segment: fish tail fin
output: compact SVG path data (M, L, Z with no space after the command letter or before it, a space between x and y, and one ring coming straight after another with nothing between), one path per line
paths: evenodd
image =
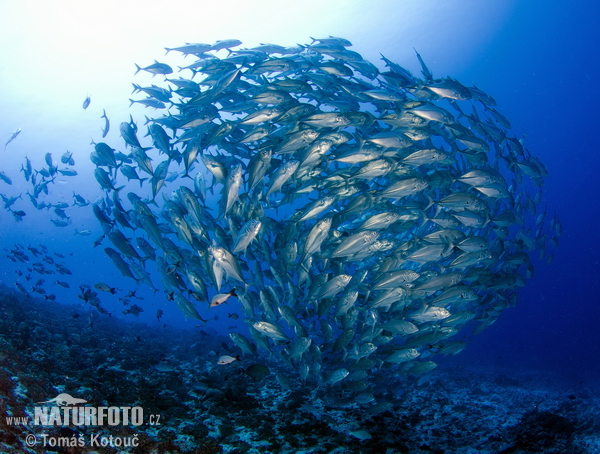
M155 198L151 199L153 200L148 200L146 203L155 205L158 209L159 207L156 201L155 202Z
M130 104L130 106L128 107L130 107L137 101L130 99L129 98Z
M136 73L135 71L134 75L138 73L138 72L142 70L142 68L138 65L134 63L136 67Z
M140 178L139 180L140 184L140 188L142 187L142 183L147 180L149 179L147 178Z

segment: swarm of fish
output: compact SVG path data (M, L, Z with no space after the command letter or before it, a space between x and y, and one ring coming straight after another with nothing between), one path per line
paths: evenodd
M64 177L73 177L79 174L73 167L75 163L72 152L67 151L61 155L60 164L54 160L51 153L47 152L43 158L47 166L34 170L31 160L25 155L25 160L20 169L26 181L32 186L26 193L31 203L38 210L52 210L56 218L51 217L51 222L58 227L67 227L70 223L70 216L65 210L72 206L83 207L91 204L80 195L73 192L73 200L72 204L65 202L49 203L39 199L42 194L49 195L49 186L56 183L58 177L59 181ZM0 196L4 203L4 208L12 214L17 221L22 221L27 214L24 210L12 208L18 199L23 199L21 192L18 196L11 197L0 193ZM0 180L11 186L13 181L4 171L0 171ZM17 130L7 142L5 147L16 138L21 130ZM76 230L75 234L86 235L85 230L81 231Z
M186 316L202 320L198 311L224 302L241 310L248 332L229 334L244 355L274 354L304 382L310 381L327 390L332 405L376 404L377 399L407 374L423 374L436 367L433 356L459 353L470 336L493 324L505 308L515 305L519 289L533 274L532 251L550 262L549 246L556 246L562 227L556 214L550 219L540 207L546 168L510 131L510 122L496 109L495 99L475 86L468 87L451 78L435 78L418 53L422 78L382 56L385 67L380 69L350 49L348 40L330 37L292 48L269 44L242 50L237 39L166 49L197 58L180 72L188 71L189 78L165 78L165 86L133 87L148 96L136 102L167 112L146 122L148 144L142 145L134 119L119 126L127 150L118 151L104 142L96 143L92 155L98 182L107 195L92 207L113 247L104 250L123 275L156 289L152 277L158 275L168 296ZM161 76L174 73L170 65L158 62L138 70ZM139 181L140 189L127 185L123 178ZM228 56L216 57L221 49L228 49Z

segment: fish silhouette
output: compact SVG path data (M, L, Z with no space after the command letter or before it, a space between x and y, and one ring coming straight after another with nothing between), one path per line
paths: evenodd
M41 402L36 403L49 403L53 402L60 406L66 406L79 404L88 402L84 399L75 398L70 395L66 393L61 393L56 397L47 401Z

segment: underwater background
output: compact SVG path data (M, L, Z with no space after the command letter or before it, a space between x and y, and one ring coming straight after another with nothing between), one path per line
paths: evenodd
M98 433L127 437L137 434L144 446L127 448L138 452L599 452L598 381L598 254L599 187L596 174L600 164L595 137L599 126L596 49L598 6L586 1L508 2L288 2L177 2L159 7L142 2L81 4L66 1L44 6L35 2L0 3L1 146L0 170L11 180L0 182L0 193L7 198L22 196L0 211L1 352L2 452L120 452L115 446L79 448L43 445L41 434L70 438ZM469 338L458 355L433 357L438 367L425 375L407 375L400 385L388 391L381 412L371 402L327 403L317 382L299 380L277 356L261 350L258 356L221 366L216 363L224 355L240 355L227 333L244 330L241 304L235 298L207 312L205 302L197 303L198 313L207 322L187 318L163 290L159 274L150 276L158 291L122 276L103 249L114 246L107 240L95 247L104 230L89 205L77 206L75 194L92 203L104 196L89 156L100 140L126 153L118 125L133 119L144 137L146 117L161 117L159 110L130 103L132 84L165 86L163 76L134 71L157 60L189 65L194 57L164 53L164 48L238 38L246 49L265 43L293 46L332 35L350 40L353 50L384 71L381 54L421 78L416 49L435 78L452 77L466 86L476 86L496 99L498 111L512 122L512 132L548 169L539 210L560 218L563 228L551 262L531 252L534 274L518 292L517 306L506 309L492 326ZM51 399L63 392L97 405L141 405L147 414L161 414L161 426L121 427L38 427L14 424L4 417L32 416L35 403ZM65 220L53 209L36 209L27 194L33 188L21 169L27 156L35 171L49 166L44 156L51 152L55 165L68 150L72 155L74 175L60 174L39 196L47 204L67 203ZM105 314L83 300L84 288L103 282L116 291L96 291ZM247 373L252 365L268 366L268 375ZM275 377L280 374L291 376L288 390ZM39 443L27 447L26 435L36 433ZM112 127L103 139L104 111ZM169 194L178 187L167 182L162 191ZM17 250L28 256L28 261L15 259ZM126 191L140 189L134 180ZM134 304L144 310L126 313Z

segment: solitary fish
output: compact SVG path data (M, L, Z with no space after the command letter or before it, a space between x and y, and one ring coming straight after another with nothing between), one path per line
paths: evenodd
M7 146L20 134L21 130L22 129L17 129L12 135L6 143L4 149L5 152Z

